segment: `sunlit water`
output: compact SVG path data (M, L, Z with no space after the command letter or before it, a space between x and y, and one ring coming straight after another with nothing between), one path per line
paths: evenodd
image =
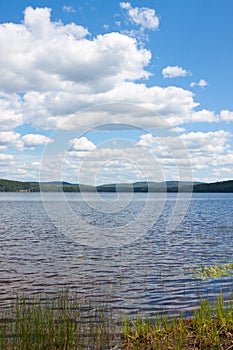
M135 239L125 240L126 245L110 246L100 248L85 244L63 230L67 228L76 232L80 231L79 225L67 217L61 230L52 222L45 209L39 193L0 193L0 302L12 299L17 293L34 294L39 292L54 293L58 290L68 287L82 295L86 295L108 303L116 310L133 314L138 313L151 314L166 309L175 312L192 310L202 297L215 298L219 293L221 288L228 298L233 288L233 277L227 277L202 281L194 277L192 269L197 266L232 262L233 245L232 241L233 231L233 194L193 194L187 213L174 232L166 232L166 225L176 201L176 194L168 194L165 204L157 221L146 233L135 232ZM101 232L100 227L117 228L123 226L141 211L146 194L135 194L129 206L114 213L99 211L84 202L80 194L68 193L66 197L71 211L84 219L87 223ZM62 217L60 203L60 194L52 193L48 196L49 208ZM109 208L114 194L102 194ZM151 201L155 206L159 200L158 194L153 194Z

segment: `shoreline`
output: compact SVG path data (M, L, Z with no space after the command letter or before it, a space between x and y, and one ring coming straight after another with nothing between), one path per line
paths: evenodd
M186 318L182 316L169 318L167 314L155 315L154 319L141 317L136 318L122 317L116 320L112 317L111 310L107 305L99 304L88 299L88 295L84 302L67 290L50 298L26 297L20 296L9 304L8 308L0 306L0 344L1 350L25 349L48 349L52 350L59 349L73 350L78 349L120 349L124 350L135 349L141 350L145 349L157 350L178 349L182 350L218 348L223 349L231 349L233 342L233 292L231 300L225 302L222 292L214 303L207 300L202 300L198 308L193 312L193 316Z

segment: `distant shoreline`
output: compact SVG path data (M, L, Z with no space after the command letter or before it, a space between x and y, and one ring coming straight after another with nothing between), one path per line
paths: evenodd
M132 192L136 193L161 192L183 192L206 193L233 193L233 180L210 183L185 182L185 181L180 182L176 181L156 182L141 182L131 183L107 184L95 186L79 184L71 184L73 183L55 181L42 183L36 182L27 182L4 179L0 179L0 192L41 192L41 188L43 192L96 192Z

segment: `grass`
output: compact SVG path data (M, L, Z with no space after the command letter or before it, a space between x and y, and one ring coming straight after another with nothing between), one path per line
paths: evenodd
M224 304L222 293L217 302L212 306L209 301L202 301L199 310L194 312L194 316L190 319L186 319L182 317L170 319L166 316L158 316L154 320L146 319L147 320L138 319L133 321L125 320L123 326L122 339L123 349L132 350L145 350L177 350L200 349L204 350L211 349L228 350L233 349L233 306L232 301Z
M222 292L217 300L213 305L208 301L202 301L200 307L189 320L181 316L177 318L170 318L165 315L158 315L152 319L138 318L134 320L125 319L117 323L109 309L104 305L100 305L94 301L80 300L78 296L68 292L59 294L52 298L33 298L19 297L9 305L0 307L0 350L79 350L84 349L97 350L129 350L134 349L166 350L211 349L228 350L233 349L233 305L232 301L224 303Z
M113 328L113 323L111 316L107 307L96 303L79 299L77 295L75 296L67 292L59 294L54 298L31 298L21 297L17 299L7 307L0 307L0 350L58 350L85 349L110 349L114 340Z

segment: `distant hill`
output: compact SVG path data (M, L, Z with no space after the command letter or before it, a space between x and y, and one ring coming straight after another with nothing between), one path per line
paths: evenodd
M38 192L39 190L39 183L33 182L24 182L9 180L4 179L0 179L0 192Z
M4 179L0 179L0 192L39 192L41 186L43 191L52 192L57 192L62 190L65 192L78 192L82 191L91 192L95 191L100 192L143 192L165 192L163 191L172 192L177 192L178 190L183 192L187 192L191 190L194 192L233 192L233 180L212 183L182 182L175 181L159 182L138 182L131 184L126 183L112 184L106 184L100 185L96 187L88 185L77 184L73 184L68 182L63 182L55 181L39 183L37 182L26 182L16 181Z
M233 192L233 180L229 180L229 181L218 182L212 183L204 183L195 185L193 189L193 192L213 192L217 193L218 192Z
M43 183L35 182L24 182L4 179L0 179L0 192L40 192L41 187L43 191L52 192L57 192L62 190L63 189L64 192L80 192L80 190L89 192L95 190L95 187L88 185L70 184L72 183L66 182L55 181L47 182L41 182ZM61 187L62 184L62 188Z
M41 182L41 184L46 184L51 185L49 184L54 185L62 185L60 184L65 185L73 185L71 183L63 181L62 182L60 181L52 181L50 182Z
M172 181L168 181L166 182L138 182L131 184L119 183L121 184L106 184L97 186L97 191L100 192L127 192L131 191L138 192L162 192L166 191L171 192L176 192L178 191L178 187L179 185L179 190L185 189L185 191L189 191L192 190L193 185L197 184L197 182L193 183L184 181L185 182Z

